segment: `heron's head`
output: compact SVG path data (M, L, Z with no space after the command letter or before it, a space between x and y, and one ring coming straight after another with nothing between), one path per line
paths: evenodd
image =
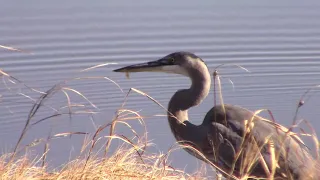
M170 73L179 74L190 77L193 73L197 72L201 73L208 72L207 66L205 64L203 60L194 54L193 54L189 52L174 52L158 60L144 63L136 64L128 66L114 70L114 72L129 72L127 73L136 72L163 72Z

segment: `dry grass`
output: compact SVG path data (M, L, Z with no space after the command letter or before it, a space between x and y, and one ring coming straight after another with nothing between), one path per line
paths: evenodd
M152 145L148 140L147 135L147 130L142 116L137 112L125 108L126 101L131 92L137 93L146 97L158 105L166 111L166 108L149 95L137 89L131 88L129 92L125 94L123 104L118 110L113 120L98 127L96 131L91 133L83 132L64 132L57 134L50 134L47 138L43 138L35 141L26 146L22 146L21 143L29 129L33 126L48 120L53 117L66 115L70 117L74 114L93 114L98 113L91 109L97 109L96 105L80 92L66 85L69 81L93 79L104 79L112 82L123 92L119 85L107 77L86 77L70 79L56 85L47 91L43 92L28 86L21 81L5 72L0 69L0 75L3 79L3 82L22 85L32 91L40 94L40 98L33 100L34 104L28 115L24 128L15 147L11 153L3 154L0 159L0 178L3 179L171 179L213 179L208 176L205 170L200 170L195 174L190 175L181 170L174 169L167 161L168 158L172 151L179 149L186 148L190 149L204 159L212 168L216 169L231 179L248 179L253 165L257 160L262 161L260 152L256 153L253 158L248 161L248 166L244 168L245 173L243 177L236 177L210 162L202 153L192 146L182 142L178 145L167 152L167 154L152 154L148 152L148 147ZM50 139L60 137L67 137L72 135L85 135L85 140L80 155L76 158L71 160L65 165L58 167L53 170L49 170L49 164L46 162L49 149ZM286 128L276 123L271 112L267 110L271 116L270 122L275 124L280 130L285 132L289 136L297 138L300 142L300 136L310 137L314 140L315 146L316 158L319 158L319 142L313 129L306 120L297 120L297 115L300 107L304 105L304 99L310 90L308 90L301 98L297 106L296 115L293 121L292 127ZM48 107L46 101L58 93L63 93L68 104L57 109L49 106L55 113L45 118L35 120L34 118L37 112L43 107ZM273 145L273 140L267 138L266 142L261 145L256 145L259 150L267 146L271 154L271 159L272 165L271 169L265 168L269 175L268 179L273 179L279 156L279 152L276 152ZM221 104L223 104L222 91L217 69L214 73L214 105L216 105L216 83L218 86L218 94ZM127 137L120 134L115 134L116 127L118 123L125 125L132 133L134 137ZM38 146L44 146L42 155L41 153L35 158L30 155L27 147ZM71 101L70 93L74 93L84 99L92 108L88 108L85 104L76 104ZM141 135L136 132L131 126L129 122L133 120L137 121L145 128L145 132ZM124 143L120 146L110 155L110 149L111 143L115 138L120 140ZM300 123L305 123L310 126L309 134L307 130L299 129L301 133L293 133L292 129L297 129ZM253 119L248 120L245 134L249 134L251 130L251 126ZM237 153L237 157L240 158L241 153L246 147L243 139L241 151ZM106 65L108 64L98 65L82 70L82 72ZM109 136L102 135L102 132L108 130ZM9 50L21 51L10 47L4 47ZM30 97L22 93L18 94L32 100ZM264 110L259 110L254 113L257 115ZM236 65L242 69L248 71L243 67ZM76 109L83 106L82 110ZM94 150L99 148L99 152Z
M91 158L87 161L86 159L76 159L71 161L61 169L54 171L48 171L45 166L41 166L41 157L37 160L30 160L25 156L19 158L15 161L11 163L3 163L8 159L8 155L3 155L1 158L0 175L1 179L189 179L192 177L182 171L175 170L170 167L161 165L163 160L161 155L139 155L134 147L121 147L108 158Z

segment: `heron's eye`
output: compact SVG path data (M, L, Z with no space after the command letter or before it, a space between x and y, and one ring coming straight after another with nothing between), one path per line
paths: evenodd
M175 63L175 59L173 58L169 58L169 62L173 64Z

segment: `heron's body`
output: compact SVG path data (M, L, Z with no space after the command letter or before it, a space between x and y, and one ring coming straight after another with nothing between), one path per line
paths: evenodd
M315 174L311 172L314 165L314 160L298 137L291 133L287 133L282 126L273 122L254 115L251 111L234 105L219 105L212 108L206 115L202 124L197 126L189 122L187 109L200 104L210 91L211 81L210 74L206 65L200 58L193 54L186 52L175 52L159 60L141 64L129 66L115 70L117 72L133 72L154 71L181 74L190 78L192 83L189 89L178 90L172 97L168 106L168 119L170 127L176 139L181 143L191 145L205 156L204 158L191 149L185 148L189 153L204 161L208 160L212 163L218 166L227 173L237 176L243 176L247 175L267 178L275 168L274 176L281 179L314 179ZM273 162L272 157L279 155L277 162Z

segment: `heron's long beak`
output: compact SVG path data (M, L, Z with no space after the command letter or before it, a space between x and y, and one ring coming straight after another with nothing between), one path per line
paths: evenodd
M161 60L147 62L145 63L141 63L128 66L113 70L115 72L163 72L164 70L163 68L164 66L173 65L170 60L166 59L159 59Z

